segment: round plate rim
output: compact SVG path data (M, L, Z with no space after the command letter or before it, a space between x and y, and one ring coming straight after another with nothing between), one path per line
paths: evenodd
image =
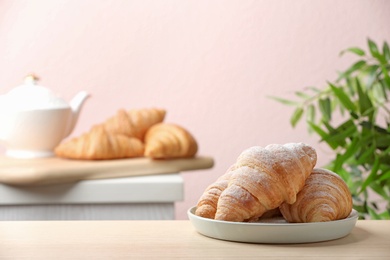
M316 225L314 226L323 225L329 225L330 222L335 223L348 222L355 218L357 219L358 217L358 212L354 209L352 209L350 214L347 218L343 219L325 222L321 222L301 223L290 223L262 222L242 222L224 221L206 218L195 215L196 206L194 206L189 209L188 208L187 214L193 216L191 217L196 218L205 221L218 223L225 224L238 225L259 226L281 226L285 225L290 226L302 226Z
M358 218L358 214L356 210L352 210L350 215L346 219L323 222L303 223L269 222L236 222L215 220L194 215L196 207L193 207L188 210L188 217L197 232L207 237L228 241L249 243L272 244L293 244L321 242L338 239L348 235L355 226Z

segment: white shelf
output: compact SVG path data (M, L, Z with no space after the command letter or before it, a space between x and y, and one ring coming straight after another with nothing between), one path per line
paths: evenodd
M175 174L167 174L129 177L121 178L85 180L75 183L40 186L15 186L0 184L0 220L170 220L174 219L174 202L183 200L183 180L179 173Z
M13 186L0 184L0 205L13 205L62 204L107 204L130 203L159 203L180 201L183 200L183 178L178 174L164 174L162 175L156 175L121 178L90 180L86 180L75 183L43 186Z

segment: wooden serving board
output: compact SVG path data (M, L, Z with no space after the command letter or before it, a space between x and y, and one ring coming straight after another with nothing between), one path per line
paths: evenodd
M214 162L212 158L208 157L197 157L188 159L154 160L147 158L139 158L112 160L93 161L71 160L54 157L49 158L27 159L19 159L4 157L0 157L0 183L15 185L45 185L81 181L79 180L113 178L135 176L174 173L184 171L207 169L213 167Z

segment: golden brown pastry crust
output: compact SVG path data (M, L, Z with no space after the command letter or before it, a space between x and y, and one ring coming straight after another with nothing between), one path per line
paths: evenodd
M163 121L167 112L164 109L148 108L146 109L135 109L127 111L123 109L117 111L116 115L109 118L103 124L106 129L109 133L118 134L122 134L130 137L134 137L139 139L143 141L145 134L151 126L152 126Z
M220 176L215 182L208 186L198 201L197 206L195 213L198 217L199 216L206 218L214 219L217 208L217 204L221 193L228 187L229 180L234 168L233 164L227 171L224 175Z
M90 131L79 136L64 142L55 148L55 154L60 157L72 159L97 160L127 158L138 157L142 156L144 151L144 145L139 139L125 136L120 134L114 134L108 133L102 125L98 125L93 127Z
M292 204L284 203L279 207L283 216L288 222L296 222L300 223L313 222L322 222L343 219L350 215L352 208L352 197L347 185L340 176L326 169L316 168L312 172L306 181L305 185L302 190L298 193L296 202Z
M197 143L195 139L187 130L180 126L175 124L163 123L159 123L152 126L147 132L145 136L145 156L151 158L156 159L160 159L183 158L192 157L196 155L198 148Z
M221 194L218 201L215 219L220 220L241 222L244 221L251 221L259 218L267 211L277 208L284 202L292 203L295 202L297 193L303 188L305 181L310 174L316 163L317 157L315 150L312 147L302 143L292 143L283 145L272 144L265 147L253 147L246 150L240 155L235 164L235 168L231 174L228 186Z

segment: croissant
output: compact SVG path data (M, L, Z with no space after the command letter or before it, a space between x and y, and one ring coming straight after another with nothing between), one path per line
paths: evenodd
M218 178L215 182L208 186L198 201L195 213L197 215L206 218L214 219L217 207L218 200L222 191L226 189L229 181L235 166L233 164L227 171L227 172Z
M188 157L193 157L197 153L198 147L196 140L194 138L187 130L180 126L175 124L159 123L152 126L147 132L145 136L145 151L144 156L155 159L183 158Z
M116 114L106 120L103 124L107 131L111 133L118 134L122 134L131 137L135 137L143 141L146 131L153 125L159 123L163 121L165 117L166 111L162 109L156 109L152 108L150 109L135 109L127 111L122 109L118 110Z
M280 210L284 218L289 222L296 222L300 223L313 222L322 222L343 219L349 216L352 209L352 196L346 184L341 177L330 171L325 169L315 168L306 181L305 185L302 190L298 193L296 202L292 204L283 203L280 207Z
M208 186L198 201L195 213L197 215L205 218L214 219L217 208L217 204L221 193L228 187L228 183L235 167L233 164L227 171L224 175L220 176L215 182ZM281 216L280 209L276 208L266 212L262 215L260 219L264 219Z
M220 220L240 222L256 220L266 212L278 207L284 202L291 203L295 202L297 193L303 188L305 181L310 174L316 163L317 157L316 151L311 146L301 143L288 143L290 144L280 145L275 144L269 145L264 148L257 146L248 149L241 153L236 162L227 187L221 194L218 201L215 219Z
M68 141L62 143L55 148L55 154L60 157L74 159L96 160L113 159L139 157L143 155L144 149L144 144L139 139L117 134L109 134L101 124L93 127L90 131Z

